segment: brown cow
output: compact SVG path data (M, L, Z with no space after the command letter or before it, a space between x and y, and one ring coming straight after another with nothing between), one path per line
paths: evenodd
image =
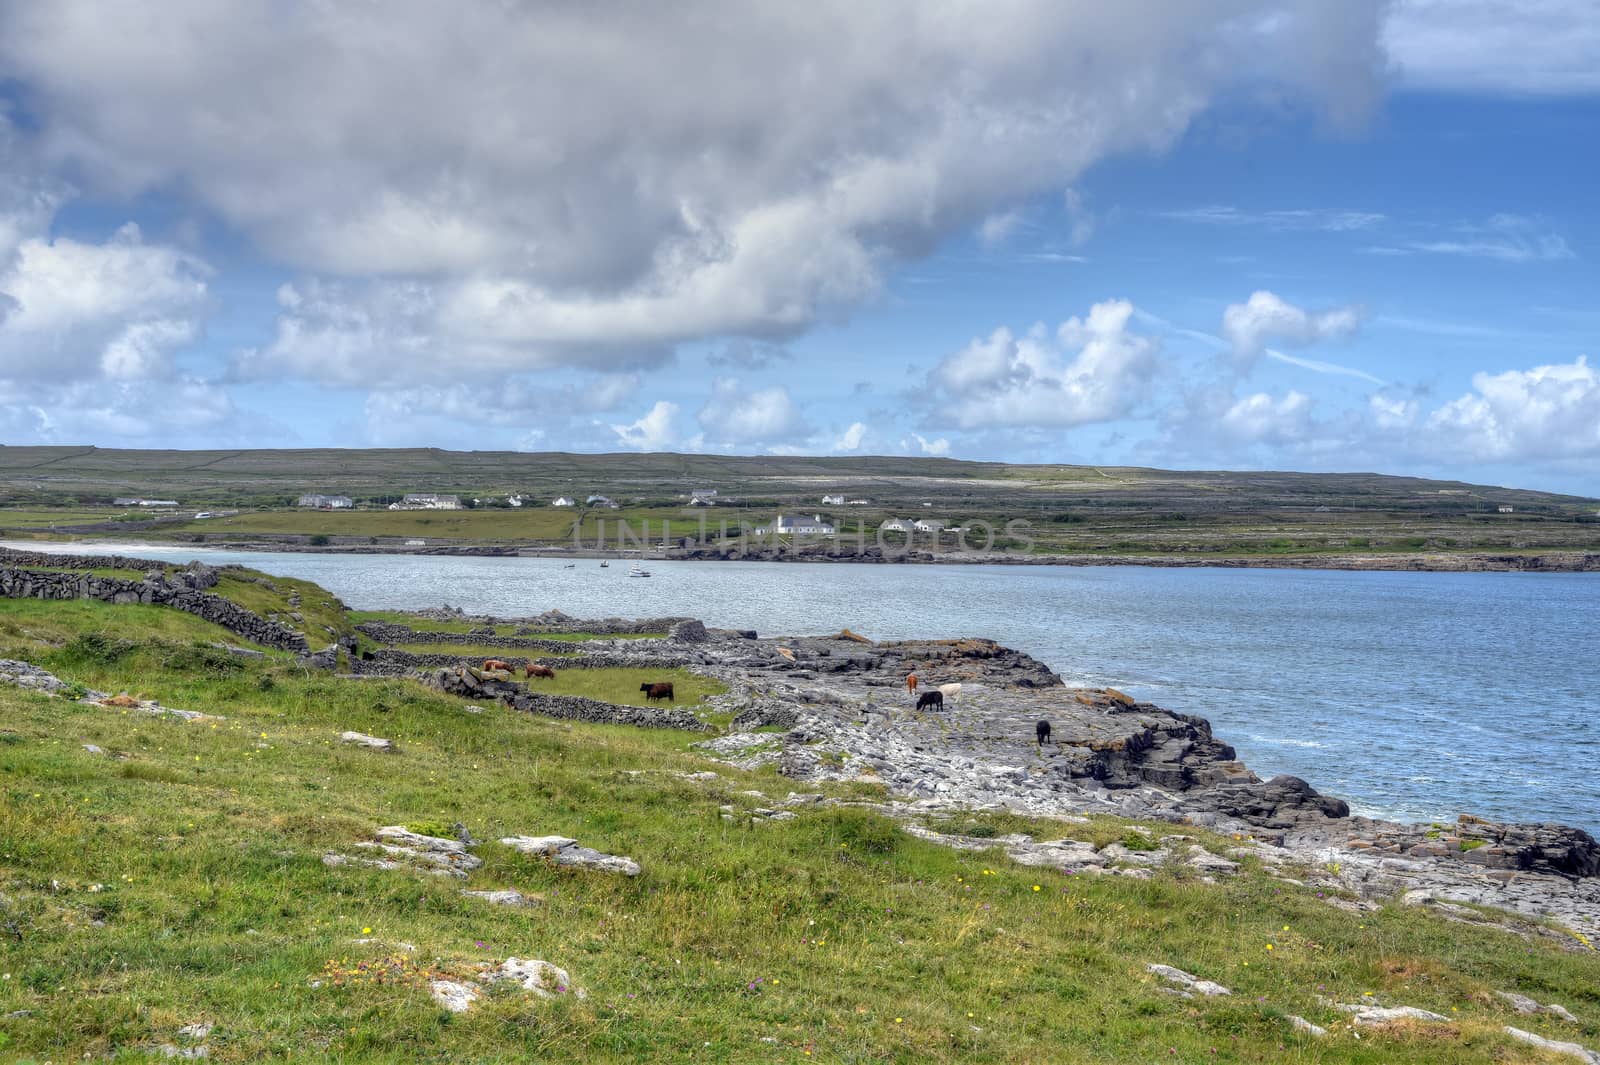
M642 683L639 690L647 695L647 701L663 700L668 701L675 701L673 684L669 682L663 682L651 683Z
M907 675L906 682L909 694L915 695L918 683L916 672L912 672Z
M548 679L554 679L556 675L554 670L550 667L530 662L525 669L525 677L530 679L536 677Z
M484 661L482 667L483 671L492 671L496 670L510 672L514 669L510 664L502 660L490 658Z

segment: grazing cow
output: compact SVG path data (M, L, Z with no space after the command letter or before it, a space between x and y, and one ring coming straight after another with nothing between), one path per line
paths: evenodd
M525 678L530 679L535 677L549 679L555 679L556 674L552 668L547 666L529 662L525 668Z
M920 696L916 705L916 710L920 711L928 707L943 710L943 694L937 690L930 690Z
M668 701L675 701L673 684L669 682L661 682L653 683L642 683L639 690L647 695L647 701L663 700Z
M1042 748L1044 742L1050 741L1052 732L1052 728L1051 723L1047 720L1039 720L1036 725L1036 738L1038 746Z
M961 693L962 687L962 683L948 683L939 686L939 690L943 696L952 700L958 700Z
M914 671L906 676L906 682L909 694L915 694L917 689L918 679Z
M508 663L502 660L490 658L484 661L482 667L483 671L491 671L495 670L502 671L511 672L513 667Z

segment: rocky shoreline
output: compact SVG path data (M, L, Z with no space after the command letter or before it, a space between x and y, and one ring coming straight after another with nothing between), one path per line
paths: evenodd
M1067 820L1103 814L1232 834L1239 842L1237 857L1259 860L1297 882L1317 885L1332 905L1370 909L1393 899L1438 907L1455 920L1501 924L1523 935L1548 935L1578 950L1600 940L1600 844L1583 829L1553 824L1503 824L1464 814L1452 823L1410 824L1350 816L1347 804L1289 775L1263 780L1244 765L1204 718L1175 713L1109 689L1074 689L1028 655L983 639L874 643L849 632L823 637L757 637L754 633L709 629L689 621L665 638L586 642L584 652L612 665L683 667L723 680L730 691L712 701L733 720L727 733L695 744L709 759L747 770L770 764L798 786L831 780L881 784L889 799L873 805L924 836L928 818L988 811ZM1024 837L964 841L953 835L939 841L958 846L1001 846L1019 860L1079 872L1110 872L1106 850ZM922 680L921 692L940 684L960 684L941 710L916 710L904 678L913 669ZM1036 744L1035 722L1051 721L1051 742ZM1479 906L1506 912L1487 918Z

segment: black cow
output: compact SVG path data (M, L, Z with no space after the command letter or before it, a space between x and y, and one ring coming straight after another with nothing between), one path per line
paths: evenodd
M1036 737L1038 746L1042 747L1043 743L1051 740L1052 728L1051 723L1047 720L1039 720L1036 725Z
M655 683L647 682L642 683L639 690L647 695L647 701L663 700L668 701L675 701L673 684L669 682L659 682Z
M937 690L930 690L920 696L916 705L916 710L920 711L930 707L943 710L943 694Z

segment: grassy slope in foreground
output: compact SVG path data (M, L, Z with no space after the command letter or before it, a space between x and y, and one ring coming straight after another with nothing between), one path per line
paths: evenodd
M227 716L214 724L180 724L0 687L0 920L17 931L0 939L0 1060L60 1061L170 1043L182 1024L211 1021L211 1061L326 1056L345 1061L687 1061L1104 1062L1108 1061L1525 1062L1544 1060L1500 1034L1507 1023L1593 1044L1600 1029L1600 959L1398 908L1354 916L1255 869L1212 886L1170 869L1148 880L1073 877L1015 866L1000 854L951 852L907 837L873 814L819 810L776 825L722 820L719 805L754 806L749 787L781 799L787 780L725 769L708 785L674 775L706 768L680 733L562 723L489 707L482 715L406 681L354 682L305 671L280 654L249 662L196 644L225 635L188 615L148 608L0 600L0 657L27 658L69 680ZM457 822L482 839L555 832L640 861L638 879L560 871L489 842L468 886L543 895L539 908L511 911L460 896L455 881L403 872L325 868L318 859L389 824ZM405 957L405 971L470 972L475 961L538 957L568 969L588 998L489 995L468 1015L446 1015L414 978L378 983L359 966L388 955ZM1454 1022L1353 1031L1316 996L1355 1001L1428 1007ZM1143 968L1167 962L1231 987L1232 997L1186 1001L1161 992ZM1508 988L1571 1007L1581 1024L1517 1017L1490 992ZM1033 823L1043 835L1119 840L1127 826L1109 821L1088 826ZM337 744L345 728L393 738L401 753L386 756ZM1297 1013L1334 1030L1325 1040L1292 1032L1285 1016Z

